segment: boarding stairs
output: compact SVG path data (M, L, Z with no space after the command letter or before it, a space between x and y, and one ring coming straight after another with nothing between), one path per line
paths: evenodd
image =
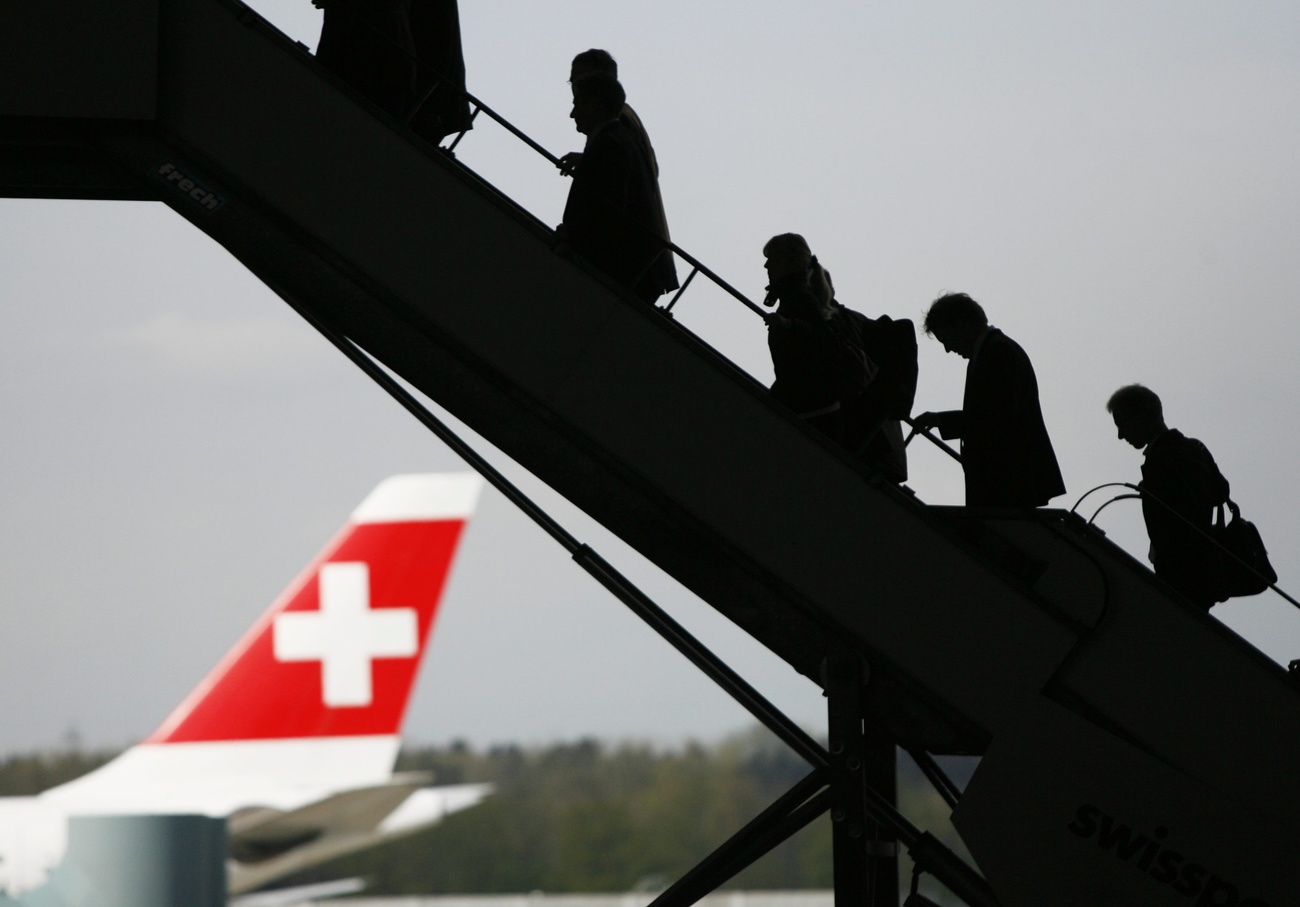
M898 838L955 888L966 878L892 815L868 763L891 765L894 742L918 754L980 754L980 765L956 802L953 819L984 877L961 894L970 902L1012 906L1300 904L1300 692L1282 669L1222 624L1193 608L1085 521L1057 510L1020 513L930 507L878 477L793 419L750 377L663 311L642 304L556 244L553 231L460 162L428 145L338 82L295 43L236 0L116 0L89 10L69 0L0 8L0 195L159 200L218 242L319 329L409 383L650 559L828 693L831 743L813 759L813 776L673 897L686 904L782 834L829 807L835 827L837 901L872 903L871 873Z

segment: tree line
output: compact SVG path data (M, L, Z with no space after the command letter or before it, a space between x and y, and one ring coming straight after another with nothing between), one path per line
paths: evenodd
M478 806L450 816L433 827L380 847L343 857L282 882L288 886L360 875L374 895L547 892L618 892L661 889L686 872L807 774L809 766L764 731L756 729L708 746L692 743L671 750L638 743L608 744L591 739L541 746L499 745L480 750L461 742L439 747L406 747L399 757L397 770L431 772L435 784L493 782L494 794ZM736 877L728 887L740 889L824 889L833 886L830 818L823 816ZM108 760L113 753L72 751L15 756L0 761L0 795L31 794L84 773ZM905 758L900 758L899 807L916 823L955 843L944 804Z
M294 885L358 875L368 880L368 892L376 894L658 891L679 878L809 773L808 765L763 730L756 729L708 746L692 743L670 750L637 743L610 744L588 739L540 747L498 746L479 751L464 744L404 750L398 769L433 773L435 785L492 781L496 792L479 806L450 816L431 828L380 848L348 856L285 882ZM834 885L830 818L824 815L737 876L725 887L742 890L828 889ZM949 810L908 759L900 755L899 806L914 823L933 831L960 852L961 845L947 818ZM906 880L911 865L905 860L901 870Z

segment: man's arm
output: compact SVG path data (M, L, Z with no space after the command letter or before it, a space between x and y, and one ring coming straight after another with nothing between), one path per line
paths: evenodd
M965 433L966 423L965 412L960 410L937 412L926 412L914 417L913 424L919 430L938 430L941 437L945 440L961 439Z
M615 142L604 134L591 140L586 152L580 155L582 167L575 171L566 206L564 221L571 236L586 236L594 230L605 230L614 217L614 213L626 206L626 187L628 167Z

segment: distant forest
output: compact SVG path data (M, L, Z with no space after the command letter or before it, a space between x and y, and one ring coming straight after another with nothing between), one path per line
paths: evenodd
M281 882L287 886L360 875L368 880L368 893L377 895L658 890L678 878L808 773L808 766L765 732L757 729L709 746L690 744L671 750L639 744L604 744L591 739L539 747L497 746L481 751L464 744L403 750L397 770L433 772L435 784L489 781L497 785L494 795L476 807L453 815L428 830L375 849L348 856ZM830 822L824 816L736 878L729 887L746 890L828 888L832 885ZM15 756L0 761L0 795L31 794L80 775L108 760L113 753L73 751ZM900 808L912 821L959 847L947 818L947 808L905 756L900 756Z

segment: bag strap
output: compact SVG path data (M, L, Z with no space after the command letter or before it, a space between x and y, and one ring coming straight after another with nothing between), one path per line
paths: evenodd
M1229 498L1215 506L1214 517L1213 523L1216 529L1221 528L1225 525L1225 519L1224 508L1225 504L1231 513L1234 523L1240 519L1240 507Z
M1117 483L1136 490L1137 495L1121 495L1108 502L1103 508L1114 501L1130 497L1138 497L1145 501L1150 500L1180 519L1196 532L1209 539L1222 552L1230 556L1257 576L1264 578L1257 570L1228 549L1217 539L1205 532L1148 490L1140 486L1134 486L1127 483ZM1221 520L1223 507L1225 503L1236 520L1240 515L1240 507L1229 498L1216 506L1216 519ZM1276 582L1268 582L1267 586L1299 609L1300 602L1278 586Z

